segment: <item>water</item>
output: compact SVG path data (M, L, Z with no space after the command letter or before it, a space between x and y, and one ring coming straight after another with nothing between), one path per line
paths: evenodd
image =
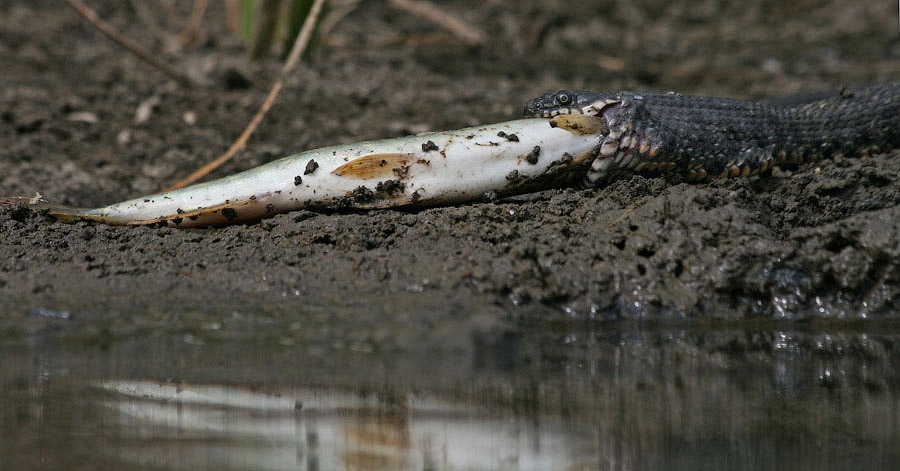
M761 469L894 469L900 454L900 334L885 326L824 332L775 328L647 328L606 325L524 325L495 336L471 339L463 347L378 350L284 344L252 334L226 339L177 332L112 338L63 335L53 329L5 338L0 344L0 469L222 469L323 470L406 469L427 470L492 469L502 470Z

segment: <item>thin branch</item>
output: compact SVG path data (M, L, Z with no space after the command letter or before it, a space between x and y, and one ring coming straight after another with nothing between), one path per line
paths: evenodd
M226 29L231 33L239 33L241 29L240 24L241 23L240 14L241 7L239 2L242 0L223 0L225 8L226 24Z
M288 56L280 78L281 81L292 71L310 41L324 4L324 0L316 0L311 8L309 13Z
M256 114L240 136L225 153L195 171L183 179L162 190L167 191L184 187L195 182L231 159L239 151L244 147L251 136L274 103L284 84L285 78L292 72L309 42L316 24L321 13L324 0L315 0L313 5L301 29L286 61L279 78L275 81L264 102Z
M457 17L446 11L434 4L423 0L389 0L389 6L406 11L412 14L417 15L441 26L470 45L476 45L484 43L486 35L481 31L473 26L467 24Z
M186 86L190 86L194 85L193 81L185 75L168 64L158 59L151 53L147 51L120 33L111 25L99 18L95 11L79 0L63 0L89 22L115 42L119 44L135 55L149 64L157 68Z
M186 45L195 39L200 29L206 11L208 6L208 0L195 0L188 25L183 30L178 33L177 37L179 44Z
M330 5L329 11L323 18L319 25L319 37L327 37L333 28L344 18L355 10L361 2L361 0L345 0L341 2L332 2Z

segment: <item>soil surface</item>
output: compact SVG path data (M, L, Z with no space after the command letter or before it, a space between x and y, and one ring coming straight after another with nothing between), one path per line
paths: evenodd
M204 230L116 227L85 223L63 224L22 209L0 208L0 327L6 335L60 328L52 319L70 319L65 327L103 338L159 328L228 337L267 331L282 341L409 349L421 344L467 348L473 335L498 335L512 325L570 319L681 322L696 320L898 319L900 296L900 151L827 161L776 171L768 177L685 184L650 175L621 179L602 189L560 189L497 201L423 210L322 214L299 211L251 224ZM514 119L528 98L560 88L639 89L760 99L900 78L900 49L896 5L885 1L575 1L562 9L554 2L450 1L441 5L487 34L484 44L473 47L430 22L379 2L365 2L328 28L243 152L211 177L220 177L309 148ZM182 86L116 46L59 1L6 2L0 8L0 195L42 195L49 200L89 208L158 191L224 151L251 118L281 68L277 57L249 64L241 40L225 31L222 11L210 11L198 42L175 49L170 39L188 18L189 2L135 11L129 2L91 1L102 17L204 85Z

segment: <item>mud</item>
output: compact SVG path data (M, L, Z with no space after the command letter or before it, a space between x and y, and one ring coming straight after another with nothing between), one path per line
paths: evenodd
M487 202L423 210L320 214L300 210L256 223L211 230L110 227L87 223L63 224L20 209L0 209L0 326L7 335L61 328L46 313L61 315L96 339L161 328L229 337L274 325L272 336L299 342L345 341L410 349L412 341L451 345L474 332L496 332L521 321L642 319L680 322L684 319L897 319L900 296L900 151L819 162L757 178L686 184L646 175L620 180L603 189L562 189ZM644 0L640 2L573 2L562 10L550 2L455 2L446 6L490 34L490 40L481 47L468 46L433 25L377 2L366 2L320 39L310 62L299 69L244 152L212 176L222 176L312 147L515 119L526 99L557 88L644 89L757 99L900 78L900 49L894 4L879 1L790 3ZM281 65L275 59L248 65L242 44L222 30L222 12L211 11L203 37L197 44L162 55L208 85L186 89L117 48L58 1L34 1L0 5L0 195L41 195L54 202L91 207L146 194L172 183L226 149L254 113ZM140 42L163 52L165 32L175 31L187 12L147 23L122 2L93 2L101 15ZM154 105L145 121L135 119L141 103ZM234 76L247 78L249 88L235 87ZM331 331L313 329L318 319Z

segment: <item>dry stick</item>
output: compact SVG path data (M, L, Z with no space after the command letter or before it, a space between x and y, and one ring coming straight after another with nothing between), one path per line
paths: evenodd
M202 23L208 4L208 0L195 0L192 10L188 26L178 33L177 38L180 45L187 45L196 37Z
M226 30L231 33L237 33L241 30L240 23L240 0L223 0L225 8L226 26Z
M329 11L318 25L319 29L320 37L326 37L335 26L338 23L345 17L356 9L362 1L360 0L346 0L339 2L332 2L330 5Z
M448 12L433 4L422 0L388 0L390 6L422 17L443 27L470 45L477 45L485 42L485 34L475 27L468 25L458 18Z
M300 31L287 59L280 75L273 85L266 99L256 114L240 136L225 153L195 171L186 177L160 191L169 191L183 187L195 182L231 159L236 153L242 149L271 107L274 103L284 84L285 78L291 73L311 38L316 23L321 12L324 0L315 0L313 5Z
M79 0L63 0L89 22L114 41L127 49L141 59L157 68L186 86L191 86L195 84L188 77L177 70L173 67L163 62L120 33L111 25L100 19L96 12Z

